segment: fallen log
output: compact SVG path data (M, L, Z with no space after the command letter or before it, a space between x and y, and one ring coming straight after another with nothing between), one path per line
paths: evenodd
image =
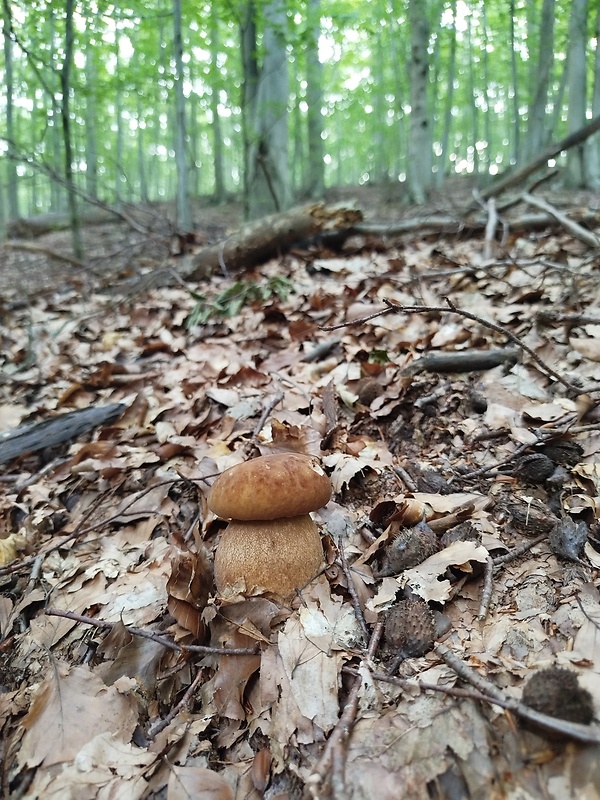
M55 231L66 230L71 227L70 216L66 213L49 213L8 221L6 230L8 238L32 239ZM117 213L103 208L93 208L81 213L81 223L87 225L100 225L114 222L121 216Z
M113 422L121 415L126 407L124 403L115 403L106 406L86 408L73 411L36 423L26 423L15 429L0 434L0 464L9 462L22 455L38 451L67 442L74 440L84 433L96 427Z
M349 233L368 234L386 236L396 236L417 231L424 235L431 234L458 234L464 231L471 232L484 231L488 222L488 218L482 215L463 218L442 214L434 214L427 216L423 216L383 223L371 222L357 223ZM550 226L555 226L559 224L552 214L544 213L529 213L514 218L504 217L505 222L511 231L519 231L544 228ZM583 208L569 209L569 216L571 220L592 225L600 225L600 211Z
M351 234L355 225L362 220L362 212L347 204L328 206L323 203L315 203L268 216L246 225L223 242L206 248L177 260L176 265L179 273L188 280L201 281L220 269L225 275L255 266L280 253L287 252L295 243L321 233L338 232Z

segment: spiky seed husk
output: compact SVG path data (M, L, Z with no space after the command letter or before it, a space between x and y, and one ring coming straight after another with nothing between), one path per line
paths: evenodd
M433 614L425 601L421 600L402 600L390 609L387 614L384 631L385 639L388 646L405 657L420 657L431 650L435 641L435 622Z
M534 710L556 718L562 719L581 724L590 724L594 717L594 710L592 696L588 691L579 685L577 674L572 670L556 667L551 667L537 671L531 676L524 688L522 696L522 702Z

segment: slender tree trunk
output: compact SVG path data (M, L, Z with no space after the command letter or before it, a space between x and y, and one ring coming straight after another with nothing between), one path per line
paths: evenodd
M444 110L444 120L441 141L441 151L438 162L438 172L436 176L436 184L441 185L445 176L449 171L450 162L449 159L449 147L452 124L452 111L454 96L454 86L456 71L456 47L457 43L456 30L456 20L457 0L453 0L451 8L452 12L453 25L449 33L451 37L448 69L447 78L447 87L445 95Z
M243 8L240 26L240 35L242 70L241 102L243 135L243 176L244 214L248 219L250 211L250 172L251 148L254 142L253 123L256 113L259 74L257 52L257 40L256 9L254 0L247 0Z
M471 121L470 142L472 150L473 170L476 174L479 170L479 159L477 145L479 138L479 114L477 106L475 74L476 70L475 57L475 51L473 29L473 19L471 13L467 18L467 29L469 60L468 78L471 114Z
M210 103L212 119L213 148L214 192L216 203L222 203L225 199L225 189L223 147L223 133L219 108L220 104L219 94L222 82L218 66L218 59L220 47L217 4L212 1L210 16L210 34L211 66L211 96Z
M95 49L88 41L85 59L85 79L86 83L85 116L86 160L86 193L93 198L98 198L98 152L96 130L98 122L97 117L98 113L97 92L97 72L95 62Z
M533 158L547 143L548 139L546 131L546 109L548 101L548 91L554 60L554 24L556 0L543 0L537 63L537 71L532 100L530 104L527 133L527 155L526 160Z
M489 31L487 21L486 8L485 3L482 3L481 10L482 15L483 37L483 76L485 99L485 108L483 117L484 127L484 134L485 144L480 156L480 161L487 173L489 170L493 146L492 137L493 126L492 121L493 107L493 103L490 103L490 87L492 82L489 69L489 57L488 53Z
M510 34L511 66L513 97L513 121L512 142L513 146L512 159L513 164L518 163L521 156L520 125L519 100L519 82L517 64L515 22L515 0L510 0L509 8L510 18Z
M115 102L116 134L115 197L116 195L117 206L121 204L124 198L123 190L125 183L124 158L124 136L123 113L123 88L121 64L120 51L120 31L119 22L117 21L115 32L115 54L116 62L115 67L116 79Z
M429 61L428 51L429 35L428 5L420 0L409 0L408 6L411 43L411 53L409 65L411 114L410 119L409 161L408 177L410 194L415 203L421 204L425 202L427 190L433 182L432 163L432 136L431 121L428 107Z
M56 87L54 83L55 75L51 73L50 78L53 83L53 90L52 105L50 116L52 126L50 139L52 156L52 167L60 174L64 160L61 113L61 108L57 99ZM68 204L65 191L58 181L52 180L50 184L50 209L55 212L63 212ZM60 57L57 52L56 14L51 5L48 10L49 14L48 22L49 26L50 47L49 58L51 63L58 63Z
M148 185L146 169L145 136L145 123L143 117L142 95L139 90L136 95L137 117L137 124L136 137L137 147L138 175L140 190L140 198L143 203L148 203L149 198L148 193Z
M570 134L583 127L586 121L586 30L588 6L587 0L572 0L569 27L569 47L567 59L568 111L567 129ZM571 187L586 187L585 145L582 144L571 149L567 155L567 167L566 174L567 184Z
M179 230L190 231L192 226L189 199L188 181L189 177L188 161L186 151L185 100L183 85L184 80L183 61L182 18L181 0L173 0L174 38L175 84L176 114L176 135L175 148L177 171L177 222Z
M591 189L600 190L600 134L590 137L587 144L588 182ZM595 23L595 32L596 46L594 62L594 83L592 103L592 117L600 116L600 5L598 7Z
M3 0L3 38L5 65L6 117L6 135L8 140L6 166L6 178L8 202L8 219L17 219L19 215L19 206L17 172L15 145L14 102L13 53L13 45L11 37L12 23L12 18L9 0Z
M322 197L324 193L325 181L324 150L322 135L324 131L322 111L323 99L323 66L319 59L318 45L321 28L321 0L308 0L308 32L306 50L306 79L307 125L308 171L306 194L311 197Z
M61 74L61 91L62 95L61 112L65 161L65 177L67 185L67 192L72 235L73 250L76 258L82 260L84 256L84 250L81 234L78 202L74 184L72 136L70 122L70 98L71 84L70 77L73 58L74 32L73 16L75 5L75 0L66 0L65 33L65 48Z
M248 181L249 217L254 218L287 208L291 198L291 191L288 160L288 139L287 106L289 93L287 52L285 35L287 24L285 0L268 0L264 7L265 24L263 34L264 57L260 72L257 94L256 112L251 122L251 137Z

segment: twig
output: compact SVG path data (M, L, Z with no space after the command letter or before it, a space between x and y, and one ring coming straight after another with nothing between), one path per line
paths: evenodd
M485 229L484 252L484 259L487 260L491 259L493 252L493 246L495 242L495 234L498 221L498 214L496 206L495 198L491 197L487 202L487 207L488 217Z
M522 198L525 203L549 214L555 219L574 237L580 240L590 247L595 249L600 247L600 239L593 233L572 220L552 205L542 199L535 197L528 193L523 193Z
M355 721L358 709L359 693L362 683L362 678L358 675L350 690L343 712L329 737L319 760L312 773L305 784L309 796L317 800L322 796L320 787L328 773L335 768L335 775L331 774L331 785L336 787L341 800L344 795L340 796L339 789L344 786L343 772L343 747L349 736ZM379 621L375 626L372 633L366 655L366 664L372 661L381 637L384 625L383 621Z
M547 534L542 534L534 538L526 541L515 547L509 552L493 558L492 562L494 569L506 563L516 559L528 551L534 546L547 539Z
M256 438L262 429L267 419L275 408L284 398L284 392L278 391L272 399L266 404L260 417L254 428L253 437Z
M37 555L27 559L14 561L0 569L0 576L30 567L40 556L44 558L51 553L61 548L69 542L88 533L102 528L117 519L128 514L128 508L149 492L162 485L195 480L202 480L211 476L195 479L182 478L178 476L177 478L169 479L155 483L136 493L130 500L129 505L107 518L83 528L78 528L63 537L60 541L56 542ZM101 505L110 494L115 490L99 495L94 502L95 507ZM86 519L89 519L94 510L93 507L86 512Z
M475 322L506 337L523 351L527 353L546 375L554 379L576 395L587 393L600 389L600 385L595 387L581 387L571 383L545 363L529 346L525 344L514 334L503 326L457 307L450 299L446 298L447 307L413 306L404 306L384 297L383 302L388 307L365 317L350 322L346 322L331 326L322 326L324 330L334 330L351 325L361 324L381 316L391 313L446 313L450 311Z
M501 690L470 667L443 644L437 643L434 650L440 657L458 676L477 688L483 697L488 696L488 702L498 705L537 725L549 730L586 743L600 743L600 730L597 726L585 725L540 713L520 702L507 698Z
M459 475L455 475L450 478L449 483L465 480L472 480L510 465L525 452L529 450L534 445L531 443L524 443L517 447L510 456L503 460L470 472L466 472ZM569 427L576 417L571 417L565 426L559 431L555 429L544 433L538 434L535 444L540 444L557 437L558 432L566 433L564 432L573 430Z
M168 638L154 632L130 626L124 626L125 630L131 635L148 639L169 649L184 654L188 652L221 655L257 655L257 648L225 648L197 645L190 645L180 646ZM47 608L44 613L48 616L56 616L100 628L112 629L116 623L110 622L91 617L53 608Z
M203 670L199 668L195 678L186 691L182 698L163 719L157 719L150 725L147 731L146 737L149 742L154 740L156 736L170 724L180 711L184 710L190 702L195 692L203 677Z
M485 565L484 579L483 584L479 609L477 617L478 620L482 621L486 618L488 613L493 591L493 578L494 566L492 558L488 555Z
M409 491L413 492L417 492L418 488L416 483L404 468L400 466L394 466L393 470L396 474L401 480Z
M356 590L350 567L346 557L341 537L338 537L338 547L342 569L346 578L348 589L356 617L361 629L366 642L369 642L369 632Z

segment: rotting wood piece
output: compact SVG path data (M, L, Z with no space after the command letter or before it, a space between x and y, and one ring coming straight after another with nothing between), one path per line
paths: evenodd
M27 423L15 429L0 434L0 464L8 462L22 455L34 452L66 442L72 441L84 433L98 426L114 422L125 410L127 404L115 403L106 406L86 408L73 411L36 423Z
M512 365L519 360L520 352L515 347L489 350L474 350L453 352L449 351L431 352L414 361L403 371L403 375L414 375L425 371L436 373L455 373L481 371L491 369L502 364Z
M235 272L252 267L280 253L287 251L297 242L323 232L351 233L355 225L362 220L362 212L349 204L326 205L322 203L315 203L268 216L246 225L223 242L206 248L197 253L179 259L175 263L182 277L195 281L205 279L218 270Z

